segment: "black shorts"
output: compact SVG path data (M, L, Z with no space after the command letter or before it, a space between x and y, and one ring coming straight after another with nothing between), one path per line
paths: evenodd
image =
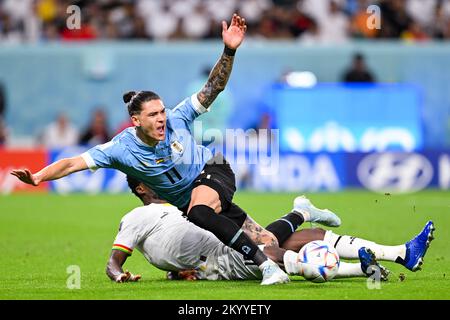
M222 210L221 214L231 219L241 227L248 215L239 207L233 203L233 199L236 188L235 176L229 164L225 159L222 154L218 154L207 162L199 176L194 180L193 189L201 185L205 185L213 189L218 193L221 204Z

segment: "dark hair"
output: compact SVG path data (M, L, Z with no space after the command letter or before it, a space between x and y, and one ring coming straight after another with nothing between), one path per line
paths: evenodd
M136 189L137 187L141 182L134 178L128 175L126 177L128 184L129 187L133 194L135 194L139 199L140 197L141 196L137 193Z
M126 177L128 184L128 185L134 195L136 195L139 199L143 200L141 195L136 191L136 189L139 185L142 182L129 175L126 176ZM159 199L158 195L154 192L151 188L147 187L152 198L153 199Z
M161 98L155 93L151 91L141 91L137 92L133 91L129 91L123 95L123 101L128 104L127 105L128 111L130 116L132 116L140 113L142 109L142 104L149 101L153 100L157 100Z

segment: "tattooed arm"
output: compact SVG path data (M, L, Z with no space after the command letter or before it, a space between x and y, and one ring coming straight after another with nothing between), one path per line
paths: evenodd
M220 92L224 90L231 73L234 60L234 53L243 41L246 29L245 20L238 15L234 14L229 29L225 21L222 22L222 35L225 46L225 50L211 72L205 85L197 95L199 102L206 108L208 108L216 98Z
M257 245L261 244L265 244L267 246L279 246L278 241L274 235L274 234L268 231L261 226L256 222L248 215L241 228Z
M231 73L234 58L233 56L229 56L223 53L221 57L212 70L206 83L202 89L196 96L203 107L208 108L213 102L221 91L223 91L225 87Z

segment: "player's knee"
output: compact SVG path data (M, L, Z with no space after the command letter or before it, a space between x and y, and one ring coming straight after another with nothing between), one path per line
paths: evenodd
M209 207L213 209L215 213L219 213L222 211L221 202L218 193L214 190L206 186L197 186L193 191L191 197L191 201L189 207L189 213L195 206L199 206L203 205Z
M190 207L189 205L188 213L191 212L194 207L203 206L204 206L208 207L212 209L214 213L218 214L222 212L222 208L221 205L220 200L216 199L218 200L203 202L204 201L200 201L196 202L196 201L191 202Z
M219 198L218 198L214 200L211 206L216 214L218 214L222 212L221 202L220 202Z
M203 205L197 205L192 207L187 216L188 220L200 227L209 231L216 235L219 240L226 244L232 240L239 230L239 227L234 223L226 218L216 214L213 209L207 206Z
M189 221L201 227L204 227L205 223L207 223L209 219L208 218L209 215L214 214L214 209L208 206L202 204L200 205L196 205L192 206L187 215Z

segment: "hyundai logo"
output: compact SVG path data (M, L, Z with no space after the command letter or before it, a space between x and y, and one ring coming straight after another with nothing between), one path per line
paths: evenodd
M366 189L378 192L382 192L403 193L419 191L427 187L433 176L433 168L429 161L422 155L413 153L384 153L382 154L372 154L364 158L359 164L357 170L358 179Z

